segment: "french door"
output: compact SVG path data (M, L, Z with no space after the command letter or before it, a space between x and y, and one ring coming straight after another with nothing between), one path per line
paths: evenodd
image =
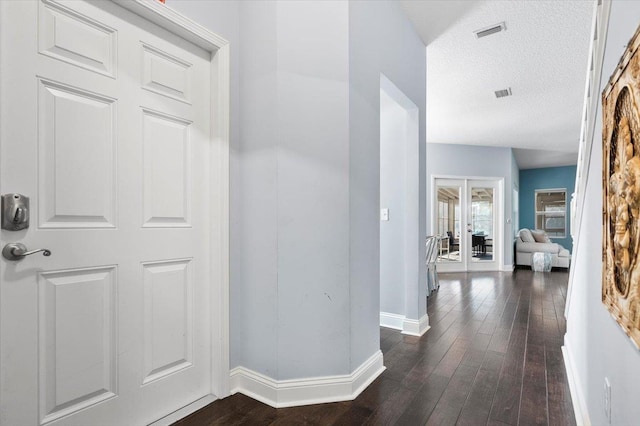
M501 257L503 252L502 237L503 233L501 217L502 196L501 181L494 179L464 179L435 178L433 208L433 234L442 236L441 242L438 248L437 265L439 271L484 271L499 270Z
M211 178L211 140L210 64L207 52L111 2L41 1L0 1L2 50L1 63L2 114L0 126L1 192L17 200L30 197L30 205L13 209L16 223L30 215L30 227L19 231L2 230L1 245L22 244L29 250L47 248L51 253L0 259L1 370L0 423L8 425L144 425L212 393L211 358L217 344L210 339L213 322L211 293L212 271L211 229L219 223L218 213L210 208ZM20 255L25 249L8 251Z

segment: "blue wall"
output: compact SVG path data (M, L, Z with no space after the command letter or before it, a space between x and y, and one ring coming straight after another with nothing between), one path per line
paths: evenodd
M574 191L576 174L576 166L566 166L562 167L556 167L521 170L519 176L519 224L520 228L535 229L535 190L540 189L567 189L567 238L553 238L552 240L562 245L567 249L572 250L572 240L570 236L570 216L571 218L570 205L571 195Z

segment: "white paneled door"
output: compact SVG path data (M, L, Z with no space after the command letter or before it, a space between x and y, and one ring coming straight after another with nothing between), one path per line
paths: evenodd
M30 249L48 248L52 254L46 258L40 252L15 261L1 259L0 317L1 353L0 423L4 425L145 425L212 392L212 319L211 274L211 228L218 219L210 207L210 113L210 54L111 2L53 1L1 1L1 55L0 192L30 196L30 228L19 231L2 231L1 244L20 242Z

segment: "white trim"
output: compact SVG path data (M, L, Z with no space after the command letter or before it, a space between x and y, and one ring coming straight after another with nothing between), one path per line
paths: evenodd
M380 312L380 326L393 329L400 330L403 334L415 336L423 336L430 328L428 314L425 314L420 320L408 319L403 315L384 312Z
M507 272L513 272L515 269L515 264L507 265L503 263L501 265L500 271ZM515 262L515 259L514 260Z
M189 415L211 403L218 399L213 395L207 395L180 409L150 424L149 426L168 426Z
M403 322L403 328L402 334L410 335L415 336L421 336L425 334L430 328L428 314L426 314L419 320L407 319L405 318Z
M570 349L566 343L566 337L565 340L565 345L561 347L571 395L577 426L591 426L590 419L588 413L588 408L581 386L578 372L575 369L575 364Z
M122 7L167 30L209 52L214 52L223 46L228 45L228 41L214 33L205 27L195 22L176 11L156 0L110 0Z
M111 0L116 4L169 31L211 53L211 140L212 144L210 166L212 173L210 177L211 186L210 203L212 211L217 211L220 218L219 226L212 226L211 235L211 298L212 324L219 325L211 330L211 393L221 398L230 395L229 370L229 193L229 141L230 109L230 50L228 41L161 3L153 0Z
M582 128L581 129L576 181L574 193L576 200L576 208L571 211L574 216L572 225L576 229L573 243L574 253L578 253L582 215L585 210L585 199L586 189L589 177L589 167L594 138L601 136L595 134L595 127L597 119L597 112L600 100L601 79L603 62L609 23L609 18L611 7L611 0L604 0L600 2L594 2L595 13L592 24L591 39L585 85ZM570 308L574 276L574 268L570 266L570 270L565 310L565 317L567 317ZM599 171L594 177L599 180L601 176ZM600 147L600 141L595 145Z
M306 405L353 400L386 369L383 364L383 355L381 351L377 351L351 374L312 378L285 380L276 380L243 367L234 368L230 373L232 394L241 393L275 408L279 408Z
M405 319L405 316L391 313L384 312L380 312L380 326L394 329L399 330L403 330L403 323Z

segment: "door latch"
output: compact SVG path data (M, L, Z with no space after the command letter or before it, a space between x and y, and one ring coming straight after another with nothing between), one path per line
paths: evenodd
M10 194L4 194L1 198L1 209L2 211L1 228L7 230L14 231L18 231L29 227L29 197L15 193Z

